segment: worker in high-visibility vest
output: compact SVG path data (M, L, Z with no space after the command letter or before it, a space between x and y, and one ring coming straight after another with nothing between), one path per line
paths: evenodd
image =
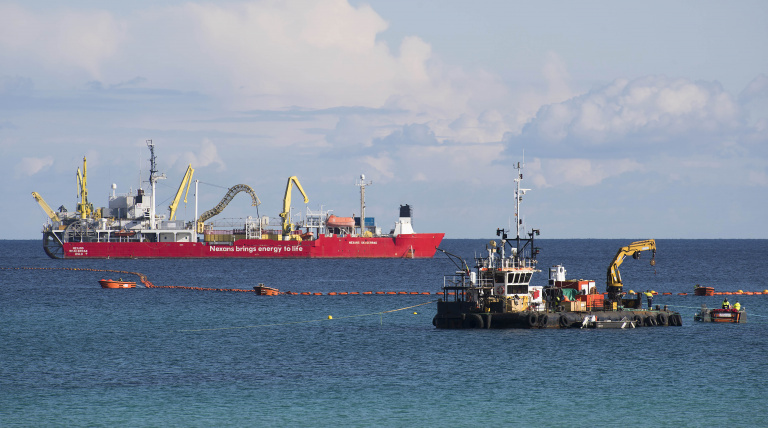
M648 309L651 310L652 310L653 293L650 292L650 290L648 290L643 294L646 296L647 300Z
M723 302L722 305L722 309L730 309L730 303L726 297Z
M740 303L738 301L734 304L733 308L737 311L740 311L741 307Z

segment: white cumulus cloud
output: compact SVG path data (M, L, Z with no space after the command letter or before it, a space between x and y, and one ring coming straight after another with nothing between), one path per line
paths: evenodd
M743 119L741 108L732 95L724 91L718 83L696 82L685 79L674 79L661 76L649 76L632 80L618 79L606 86L563 102L542 107L537 114L523 129L522 136L528 139L554 143L566 140L579 142L585 145L609 144L642 134L667 140L680 134L704 130L719 131L734 129Z
M0 58L14 58L32 66L42 65L46 67L63 71L78 69L86 71L91 78L98 78L101 74L101 65L116 53L124 36L125 24L105 11L54 11L43 13L36 13L13 4L0 4Z
M53 157L49 156L40 158L32 157L25 157L15 166L15 172L17 176L32 176L52 166L54 162Z

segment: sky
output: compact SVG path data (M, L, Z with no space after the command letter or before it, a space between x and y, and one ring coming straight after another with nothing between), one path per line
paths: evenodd
M217 204L231 185L249 184L262 202L256 213L247 194L238 195L216 220L223 222L248 216L279 216L288 177L297 176L310 201L305 205L294 189L294 212L324 209L340 216L360 215L358 177L366 175L366 211L385 232L393 227L402 203L413 206L415 232L445 232L447 238L487 238L513 223L515 165L522 162L526 194L520 207L526 228L541 229L541 238L768 238L768 1L582 1L506 1L304 0L116 2L0 1L0 193L5 206L0 211L0 239L38 239L47 217L30 194L38 191L52 208L75 209L78 193L76 173L86 156L89 199L96 207L106 206L113 182L119 194L148 187L148 140L154 141L159 170L168 177L157 184L158 212L165 213L189 163L196 169L199 214ZM191 196L177 211L177 218L194 219L195 199Z

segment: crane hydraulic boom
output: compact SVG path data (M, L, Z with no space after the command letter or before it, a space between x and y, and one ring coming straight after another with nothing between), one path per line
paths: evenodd
M184 203L187 204L187 198L194 170L190 164L187 169L185 174L182 180L179 188L169 208L170 212L169 216L169 220L173 221L175 218L176 211L181 198L181 196L184 191L184 187L186 186L186 193L184 193Z
M86 156L83 159L83 169L81 174L80 168L77 169L77 179L79 191L80 201L77 205L77 210L80 214L81 219L85 219L90 217L93 211L93 205L88 202L87 179L87 167Z
M283 212L279 214L283 219L282 223L283 235L285 237L289 236L294 229L294 225L291 221L290 211L292 186L294 182L304 198L304 203L308 203L308 198L296 176L291 176L288 180L284 199Z
M32 192L32 196L38 203L45 212L48 215L52 222L59 222L61 221L58 216L50 207L44 200L41 195L36 192Z
M656 247L655 240L650 240L636 241L627 246L620 248L608 268L607 273L607 290L610 301L618 301L621 297L623 286L619 269L619 266L623 263L624 259L627 255L631 255L635 259L639 259L641 251L652 251L651 266L655 266L655 261Z

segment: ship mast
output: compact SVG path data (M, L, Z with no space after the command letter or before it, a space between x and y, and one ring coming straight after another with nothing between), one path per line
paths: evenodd
M525 252L527 246L529 251L528 256L535 263L536 256L540 250L534 246L534 236L539 235L539 229L533 229L527 233L528 237L526 238L520 211L520 204L525 193L532 189L527 189L521 188L520 184L523 178L522 171L525 162L518 162L516 167L517 171L517 175L515 179L515 191L514 193L515 199L514 203L515 207L515 228L516 234L515 239L515 248L512 248L514 257L520 262L527 258ZM502 229L497 229L497 236L501 235L503 237L502 242L502 249L507 241L506 231ZM502 259L504 256L503 249L502 251ZM521 237L521 228L523 233Z
M520 202L522 201L522 197L525 193L532 189L521 189L520 184L523 178L522 169L525 165L518 161L517 166L517 176L514 180L516 184L515 195L515 210L516 232L516 236L519 241L520 237L520 229L522 224L522 220L520 214Z
M372 180L366 183L364 174L361 174L360 181L356 185L360 187L361 197L360 231L360 236L362 236L364 232L365 212L365 187L372 184Z
M150 206L150 220L149 229L156 229L156 224L155 189L155 185L158 180L166 178L165 174L157 174L156 159L154 152L154 144L152 140L146 140L146 143L150 151L150 176L149 180L151 185Z

